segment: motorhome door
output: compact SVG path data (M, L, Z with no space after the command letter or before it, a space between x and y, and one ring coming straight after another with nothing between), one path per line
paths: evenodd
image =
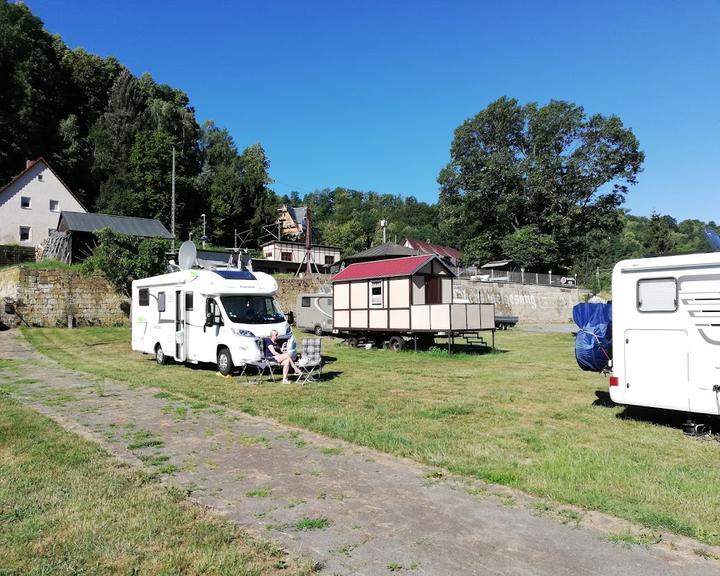
M182 291L178 290L175 294L175 359L178 361L185 361L185 353L186 345L185 341L184 300Z
M689 382L687 333L683 330L640 329L626 331L624 344L625 360L625 382L620 384L625 386L628 403L653 407L678 410L689 410Z

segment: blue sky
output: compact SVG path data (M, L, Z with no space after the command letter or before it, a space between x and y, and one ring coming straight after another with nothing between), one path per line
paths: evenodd
M635 132L646 155L644 170L625 203L633 214L668 213L679 219L692 218L720 221L717 190L720 177L720 0L668 1L467 2L399 1L247 1L26 0L51 33L59 33L70 46L116 57L137 74L149 71L156 80L187 91L200 121L211 119L230 130L240 148L261 141L269 156L277 193L339 186L413 196L432 203L437 200L437 174L448 158L454 128L501 95L515 97L522 102L564 99L583 105L588 113L616 114Z

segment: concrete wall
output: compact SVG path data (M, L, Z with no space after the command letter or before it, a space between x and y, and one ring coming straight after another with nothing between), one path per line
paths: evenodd
M585 293L583 290L546 286L480 282L463 279L454 279L454 298L466 299L472 302L491 302L496 304L496 315L511 315L520 317L520 323L541 323L568 322L572 320L572 307L579 302Z
M0 323L10 327L19 326L21 322L19 316L5 314L4 303L8 298L14 302L23 318L30 326L66 326L68 313L73 315L77 326L94 325L112 326L127 323L127 299L116 293L114 289L102 276L96 275L88 277L80 272L68 270L39 270L20 267L14 267L0 271Z
M572 307L581 300L586 291L575 289L546 286L480 282L461 279L454 279L454 299L465 299L473 303L495 303L497 315L511 315L520 317L520 323L547 323L568 322L572 320ZM321 287L327 281L314 279L278 279L278 299L284 312L297 309L296 300L298 294L308 292L319 292Z

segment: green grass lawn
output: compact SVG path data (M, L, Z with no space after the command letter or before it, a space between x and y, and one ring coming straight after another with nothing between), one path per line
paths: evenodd
M605 377L581 372L574 362L572 337L567 334L543 334L515 331L497 333L498 353L488 354L400 353L378 350L351 349L326 338L322 354L337 359L326 367L327 381L303 387L267 383L251 387L238 378L231 380L216 377L214 370L176 365L161 367L150 357L129 351L130 332L128 328L24 330L26 337L39 349L62 364L98 375L160 388L201 400L222 404L436 466L458 473L510 486L556 502L572 504L636 521L652 528L685 534L712 544L720 544L720 460L718 443L685 437L678 428L627 416L623 408L594 401L608 390Z
M142 471L134 470L111 458L97 446L61 429L46 418L10 399L0 387L0 575L134 574L224 574L228 575L291 574L309 574L311 570L289 565L280 549L250 538L230 523L211 516L199 507L188 503L184 492L165 487Z

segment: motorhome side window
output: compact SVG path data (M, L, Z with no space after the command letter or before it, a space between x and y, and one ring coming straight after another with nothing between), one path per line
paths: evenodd
M185 297L185 308L188 312L193 310L194 300L193 292L186 292Z
M149 289L145 288L140 288L139 291L138 298L138 302L139 306L149 306Z
M676 311L678 307L677 296L677 283L675 278L659 278L655 279L642 279L638 281L637 288L637 309L641 312L672 312Z
M165 312L166 308L166 296L165 292L159 292L158 295L157 299L158 303L158 312Z
M382 280L372 281L371 280L370 285L371 294L370 305L374 307L382 307L383 303L382 286Z
M310 298L308 297L302 297L301 302L301 306L304 307L310 307L311 305Z

